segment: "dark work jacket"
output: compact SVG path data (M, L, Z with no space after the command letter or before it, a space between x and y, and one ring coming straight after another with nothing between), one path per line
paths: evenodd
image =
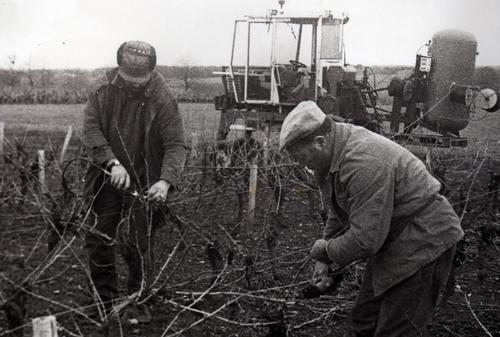
M342 267L354 261L369 258L372 265L372 281L375 296L381 295L388 289L412 275L458 242L464 234L460 225L460 220L446 198L439 194L440 184L427 170L424 164L408 150L396 143L384 137L357 126L341 123L333 123L332 129L333 143L331 168L319 176L320 184L331 211L325 228L324 237L328 240L327 251L330 260Z
M128 113L140 113L145 119L144 155L147 166L147 179L151 185L161 179L167 181L175 188L179 181L186 160L186 147L183 124L175 98L168 88L165 79L155 70L141 97L143 101L136 110ZM106 78L103 84L90 94L84 113L82 140L85 149L95 165L90 165L85 178L84 193L85 200L92 195L97 183L102 180L103 174L101 169L107 161L116 157L109 142L114 113L119 100L127 99L129 94L115 68L106 73Z

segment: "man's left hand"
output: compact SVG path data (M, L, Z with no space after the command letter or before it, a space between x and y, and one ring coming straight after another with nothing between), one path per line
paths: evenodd
M313 259L320 262L327 263L331 263L331 262L327 254L326 248L327 246L327 241L323 239L318 239L315 243L312 248L310 254L312 258Z
M150 189L148 190L147 195L150 200L160 202L165 202L168 194L168 191L171 185L167 181L163 180L160 180L153 185L152 185Z

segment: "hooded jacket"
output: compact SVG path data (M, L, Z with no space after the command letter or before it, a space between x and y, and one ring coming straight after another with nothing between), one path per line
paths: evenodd
M104 83L90 94L84 113L82 140L84 148L94 164L89 166L85 179L84 190L84 197L86 201L95 191L96 183L102 181L103 175L101 168L111 159L116 158L112 146L109 141L113 118L118 109L131 109L130 113L135 113L143 115L145 119L144 128L144 157L147 164L147 180L151 185L159 180L164 180L168 182L175 188L178 184L184 167L186 156L186 146L183 125L176 100L167 86L164 77L154 70L151 79L143 90L141 95L134 97L134 104L129 104L130 95L121 79L117 74L118 68L107 72Z

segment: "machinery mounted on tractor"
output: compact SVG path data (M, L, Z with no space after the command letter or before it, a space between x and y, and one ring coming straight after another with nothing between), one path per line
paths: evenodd
M271 130L281 124L287 114L301 101L312 100L335 120L357 124L401 142L443 147L458 146L467 146L467 139L460 136L460 131L466 127L472 114L479 108L491 112L498 110L498 93L493 90L478 87L472 84L477 52L477 42L473 35L467 32L455 30L444 30L435 34L422 53L417 54L413 73L405 78L394 77L386 87L377 89L372 68L367 67L358 74L358 69L346 62L346 52L343 40L344 28L350 19L346 14L329 11L313 16L288 16L282 10L270 10L266 16L247 16L235 21L230 61L220 72L225 91L224 95L215 97L215 106L221 113L218 135L219 140L225 139L232 125L243 122L246 129ZM376 104L380 91L387 91L392 98L392 108ZM279 0L282 7L285 1Z

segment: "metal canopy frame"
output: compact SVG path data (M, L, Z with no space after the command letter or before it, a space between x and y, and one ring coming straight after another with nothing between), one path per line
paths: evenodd
M320 93L319 90L322 86L322 67L327 64L338 63L343 63L345 60L337 60L321 59L321 39L323 20L325 18L341 19L341 25L340 40L341 55L343 55L343 27L347 17L345 13L334 13L328 10L325 15L309 16L302 16L298 17L274 15L268 16L247 16L243 19L235 20L231 53L230 64L228 68L229 72L222 72L217 74L230 76L236 101L240 103L253 104L261 104L280 105L278 90L279 75L276 75L277 33L277 24L299 24L299 36L297 40L295 59L299 60L302 38L302 31L303 25L312 25L311 62L311 70L315 75L315 100ZM270 100L258 100L248 99L248 83L250 67L251 34L252 24L266 24L271 25L272 32L271 41L271 48L270 71L271 77ZM243 97L239 97L235 79L234 62L235 46L237 30L239 24L247 24L246 55Z

